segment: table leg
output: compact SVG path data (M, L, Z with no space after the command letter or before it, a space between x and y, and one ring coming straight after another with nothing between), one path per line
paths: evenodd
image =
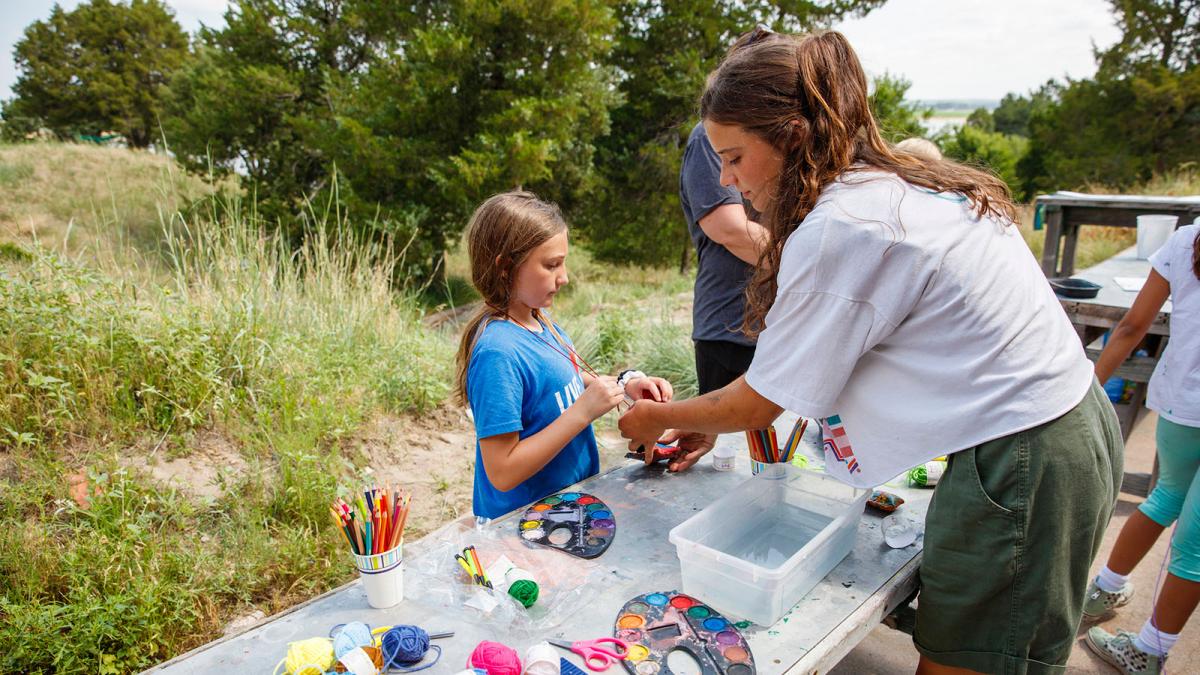
M1064 227L1064 243L1061 264L1058 271L1057 276L1064 277L1068 277L1073 274L1075 261L1076 248L1080 227L1078 224L1071 224Z
M1061 208L1048 206L1045 210L1045 239L1041 262L1043 273L1049 278L1057 276L1058 258L1062 228L1063 214Z

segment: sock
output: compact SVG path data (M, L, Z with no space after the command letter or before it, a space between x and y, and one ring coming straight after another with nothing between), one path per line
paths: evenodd
M1128 579L1128 575L1121 575L1114 572L1106 565L1100 571L1096 578L1095 582L1100 589L1106 592L1112 593L1121 590L1125 585Z
M1179 634L1171 634L1162 632L1152 625L1152 621L1148 618L1134 642L1137 648L1153 656L1164 657L1179 638Z

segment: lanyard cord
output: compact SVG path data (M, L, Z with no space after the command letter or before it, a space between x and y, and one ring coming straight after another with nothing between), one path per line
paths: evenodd
M599 377L598 373L583 358L578 352L564 342L561 349L544 338L542 334L535 332L531 329L523 324L514 320L506 311L503 316L507 320L518 325L552 349L557 353L570 361L577 374L580 370L580 363L582 363L584 372L594 377ZM543 324L547 330L552 330L548 325Z

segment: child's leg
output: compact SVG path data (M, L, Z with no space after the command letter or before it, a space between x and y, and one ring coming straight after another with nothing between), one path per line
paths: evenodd
M1172 423L1160 417L1156 429L1156 441L1160 475L1157 484L1145 502L1139 506L1138 511L1126 522L1110 555L1107 568L1118 575L1128 575L1153 545L1165 527L1170 526L1179 516L1200 462L1200 448L1192 447L1200 437L1200 430Z
M1178 634L1200 601L1200 429L1195 429L1193 480L1184 503L1172 541L1169 573L1156 602L1154 623L1162 632Z

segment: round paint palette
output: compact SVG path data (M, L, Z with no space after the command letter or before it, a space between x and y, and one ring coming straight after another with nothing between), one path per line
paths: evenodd
M756 669L748 643L735 626L714 609L692 597L672 591L639 595L626 603L618 614L613 636L630 644L628 658L622 662L630 675L673 675L667 663L668 655L675 650L685 651L699 664L704 675L755 675Z
M545 498L530 506L518 524L519 535L526 541L546 546L586 559L598 557L609 547L615 537L616 527L614 513L604 502L592 495L580 492L564 492Z

